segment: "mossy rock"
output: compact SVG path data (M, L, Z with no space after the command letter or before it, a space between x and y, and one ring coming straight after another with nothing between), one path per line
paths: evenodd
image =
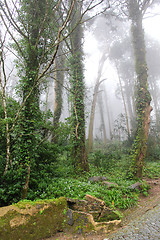
M67 230L68 231L74 233L83 233L92 232L90 231L94 230L94 226L92 221L91 220L92 215L84 212L74 211L73 212L73 223L74 223L70 228L68 225Z
M65 226L66 220L66 216L67 202L65 198L56 199L47 201L26 202L17 204L12 206L6 207L0 209L0 239L3 240L9 239L10 240L37 240L49 237L54 234L58 231L62 231Z
M60 198L58 199L33 201L22 201L16 204L6 207L0 208L0 240L39 240L50 237L55 234L59 231L75 233L88 233L92 231L100 231L107 232L118 227L121 221L118 215L115 211L106 208L103 201L99 200L99 205L100 211L93 211L86 212L73 210L68 208L67 202L68 202L66 198ZM94 200L93 203L98 202L98 199L91 197L88 199ZM98 222L97 220L98 216L100 217ZM80 201L75 200L76 203Z

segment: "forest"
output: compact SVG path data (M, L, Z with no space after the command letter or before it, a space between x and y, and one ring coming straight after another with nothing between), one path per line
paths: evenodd
M140 192L131 190L130 186L136 182L143 182L141 191L146 197L149 189L144 179L160 177L160 85L160 41L147 34L144 29L144 18L155 18L154 9L160 9L159 0L0 0L0 206L6 206L25 199L30 200L58 198L62 196L81 199L88 194L104 200L107 206L120 209L128 208L136 204ZM109 183L113 183L112 189L94 179L105 177Z

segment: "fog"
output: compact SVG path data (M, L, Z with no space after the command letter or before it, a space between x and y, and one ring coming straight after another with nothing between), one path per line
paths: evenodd
M126 36L129 40L131 45L130 26L130 22L127 21L123 22L114 20L110 22L109 26L105 17L98 17L90 28L90 30L86 29L84 37L84 50L85 58L84 62L85 70L85 79L87 86L87 100L89 103L87 108L87 112L90 113L90 106L92 102L93 94L93 90L96 80L98 72L98 67L100 59L104 51L109 55L112 47L116 42L119 43L125 41ZM102 73L101 79L107 79L103 82L102 91L105 87L107 94L107 98L111 121L112 123L112 132L115 127L115 121L119 118L121 114L125 115L124 108L123 100L121 95L116 93L119 87L119 82L117 72L115 68L114 62L108 57L104 65ZM160 30L159 26L160 18L160 7L156 7L147 12L144 18L143 22L144 34L145 32L147 58L148 62L151 57L149 54L149 46L155 41L159 45L157 51L160 50ZM99 108L97 103L96 110L96 114L94 125L94 137L102 138L102 134L100 129L101 125L101 121ZM106 121L105 121L107 132L107 137L110 138L109 129L109 125L108 121L106 101L103 95L103 108L104 114ZM151 116L155 119L155 113L154 104L152 100L151 104L153 108ZM160 67L158 58L154 63L159 70ZM158 77L157 93L159 91L160 81L160 74ZM134 51L131 49L127 49L128 45L126 45L126 51ZM150 71L151 63L148 70L150 78ZM129 119L132 117L128 113ZM88 131L88 123L87 125L87 133ZM122 83L123 85L123 78Z
M131 45L132 45L130 33L130 21L123 21L109 16L108 18L102 14L97 16L89 21L84 22L83 26L84 30L83 44L84 56L84 69L86 89L85 97L86 113L86 136L88 136L89 117L90 117L91 106L93 98L93 91L97 79L99 63L104 51L107 55L101 74L100 81L104 80L99 90L102 96L103 112L105 121L106 133L108 139L112 138L110 132L113 134L115 126L115 121L119 122L118 124L123 125L120 115L126 115L124 103L127 99L126 86L123 77L125 76L125 72L117 74L117 65L121 72L121 62L126 61L127 64L133 65L133 52ZM160 7L156 6L155 8L151 8L145 15L143 23L146 41L146 47L147 51L155 40L159 51L160 43L160 30L159 26L160 18ZM44 90L41 95L41 109L46 110L50 110L54 115L54 77L49 79L47 89ZM18 79L14 61L16 57L11 53L7 53L7 73L10 77L9 85L7 87L8 94L17 98L15 94L15 86ZM68 74L66 70L63 96L63 111L60 119L63 121L71 114L69 109L70 105L68 100L69 92ZM96 105L94 127L94 138L103 138L103 132L101 128L102 123L100 115L100 110L97 103ZM157 92L157 96L159 93L159 81L160 75L156 72ZM117 55L119 51L119 56L114 55L113 51L117 43L119 45L119 49L116 53ZM153 107L152 116L155 120L155 113L159 108L155 111L153 100L151 104ZM130 129L131 127L131 116L129 112L128 105L127 107L127 112L129 120ZM126 49L121 49L123 46L123 41L130 41L129 45L126 44ZM133 86L134 84L135 74L133 70L131 73ZM134 94L134 90L129 81L129 84L132 88L130 95L131 99ZM124 100L120 91L120 82L122 85L122 89L124 92ZM134 112L134 104L133 99L131 100L132 110ZM159 58L154 65L159 64ZM126 133L124 130L124 140L126 137ZM150 68L147 72L151 73ZM147 56L149 62L150 56ZM126 68L126 74L129 74ZM111 126L109 127L109 122L111 122ZM152 71L152 78L154 77ZM158 70L159 66L157 66Z

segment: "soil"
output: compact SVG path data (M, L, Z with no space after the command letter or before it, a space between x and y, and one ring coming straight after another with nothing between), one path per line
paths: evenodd
M129 209L122 211L124 217L123 217L122 221L121 228L124 228L126 225L137 217L144 214L145 213L151 209L155 207L159 204L160 204L160 178L158 179L144 179L150 186L149 195L147 196L145 196L141 194L139 198L138 203L137 205ZM42 239L45 240L75 240L73 239L80 240L102 240L109 239L110 234L96 233L95 232L88 234L83 235L77 234L76 235L64 233L62 232L63 233L58 233L52 237L47 239ZM120 229L116 230L117 231Z

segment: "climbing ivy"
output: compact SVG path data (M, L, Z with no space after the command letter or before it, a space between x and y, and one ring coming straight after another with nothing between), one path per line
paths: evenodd
M135 71L137 76L136 87L136 115L137 129L133 146L132 151L132 165L130 169L132 174L140 179L142 177L143 171L144 160L146 153L150 119L151 105L150 107L151 98L150 94L148 90L148 78L146 58L145 51L145 47L144 32L142 26L142 21L143 15L139 5L136 1L129 1L129 8L130 18L132 22L131 25L132 41L134 50L135 62Z

